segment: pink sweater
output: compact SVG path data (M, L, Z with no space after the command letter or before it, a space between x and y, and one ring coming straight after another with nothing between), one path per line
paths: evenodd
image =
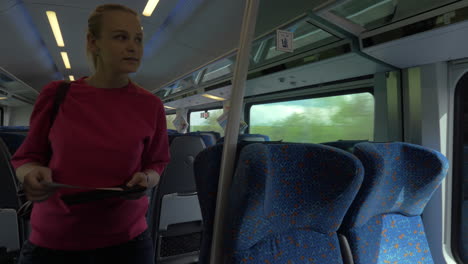
M53 182L90 187L110 187L124 184L130 180L134 173L148 169L152 169L161 174L169 160L169 150L164 107L159 98L132 83L122 88L110 89L102 89L87 85L82 78L72 84L51 129L49 125L54 97L60 82L52 82L43 89L37 100L31 117L29 134L12 159L13 166L17 168L26 163L37 162L47 165L52 171ZM60 189L45 202L35 203L31 218L32 232L29 239L34 244L48 248L62 250L85 250L111 246L123 243L132 239L145 230L147 226L145 215L148 208L148 198L145 196L137 200L126 200L119 198L111 198L83 204L68 206L60 199L60 195L76 192L78 190ZM50 158L49 139L53 150L53 154Z

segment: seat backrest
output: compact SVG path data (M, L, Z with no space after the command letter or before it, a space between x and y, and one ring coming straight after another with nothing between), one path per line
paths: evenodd
M12 156L23 142L26 136L27 131L11 131L7 132L0 132L0 208L9 208L17 211L22 205L26 201L25 197L20 198L17 193L20 184L16 176L15 171L10 161ZM20 229L16 228L14 232L18 232L19 236L20 246L29 237L30 229L29 219L24 218L20 218L16 220Z
M240 134L238 137L238 142L247 141L262 142L266 141L270 141L270 140L269 136L260 134ZM219 144L224 143L224 137L222 137L218 139L216 143Z
M10 152L6 145L2 139L0 139L0 201L0 208L4 208L19 209L20 205L20 201L17 195L18 182L17 182L14 170L10 162L11 156Z
M0 211L0 249L3 247L8 249L12 251L19 250L21 245L21 241L18 232L19 228L18 224L19 222L17 218L17 214L16 210L12 209L4 209L3 207ZM12 263L14 262L9 262L5 260L1 261L5 256L0 253L0 263Z
M191 259L194 260L198 259L198 247L195 243L200 243L200 228L202 219L197 196L194 175L193 165L195 158L205 147L204 143L201 136L194 136L182 135L174 138L170 146L170 150L171 160L167 166L161 177L159 185L152 195L148 217L149 228L152 233L156 249L156 259L159 260L166 258L178 258L187 253L191 253ZM184 224L198 222L193 228L186 228ZM179 243L178 249L174 251L172 243ZM192 250L197 251L196 255ZM184 245L184 241L188 243Z
M194 165L194 171L197 189L197 193L200 204L201 211L203 219L203 230L202 243L200 251L199 263L208 263L210 255L214 221L216 207L216 203L222 154L223 148L223 144L218 144L208 148L201 152L196 158ZM237 144L235 163L237 161L240 151L247 145L255 143L256 142L242 142Z
M183 134L168 134L168 136L169 144L171 145L174 139L181 136Z
M0 137L3 141L7 147L11 155L15 155L14 154L18 148L19 148L25 139L27 135L9 132L0 132Z
M208 144L207 147L210 146L211 146L215 145L218 138L217 138L216 134L215 134L211 132L200 132L199 131L200 135L209 136L210 138L209 146Z
M222 135L218 132L214 131L201 131L204 133L210 133L215 136L215 139L218 140L221 136Z
M363 170L361 162L351 154L332 147L315 144L250 144L242 149L230 191L230 202L226 219L229 219L228 228L227 250L226 255L230 257L231 263L242 263L246 260L256 263L305 263L342 263L342 260L337 231L346 212L357 192L363 178Z
M167 166L161 178L157 191L159 195L178 193L196 192L196 188L193 169L193 164L196 157L201 151L205 149L205 144L200 136L184 136L186 135L174 138L170 147L171 160Z
M361 143L355 146L354 153L362 162L365 170L365 176L361 189L347 214L340 230L347 238L356 264L362 264L375 263L379 264L390 263L433 263L429 248L424 231L421 215L427 203L447 173L448 167L448 161L443 155L436 151L416 145L406 143L397 142L393 143Z
M179 132L177 130L171 129L167 129L167 133L170 134L176 134Z
M26 134L29 130L29 126L0 126L0 131L3 132L14 132L21 133L26 132Z
M203 221L203 232L200 250L199 263L209 263L212 237L213 233L214 217L216 208L217 190L218 186L221 160L222 156L223 147L222 143L208 148L200 153L196 158L194 165L194 171L198 197L200 205Z
M221 136L222 135L218 132L214 131L193 131L189 133L196 133L209 134L214 136L215 138L215 143Z
M185 134L185 135L192 136L198 136L202 137L202 138L204 142L207 147L212 146L216 144L216 139L214 135L207 132L190 132Z
M260 134L240 134L239 136L239 140L242 141L270 141L270 140L269 136Z

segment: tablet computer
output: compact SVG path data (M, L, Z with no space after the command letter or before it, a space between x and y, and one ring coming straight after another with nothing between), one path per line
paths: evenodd
M61 198L64 202L64 203L68 205L72 205L86 203L104 199L108 198L119 197L125 196L130 194L143 192L147 190L147 188L140 186L129 187L125 186L119 186L115 188L102 188L89 191L82 192L71 194L62 195Z

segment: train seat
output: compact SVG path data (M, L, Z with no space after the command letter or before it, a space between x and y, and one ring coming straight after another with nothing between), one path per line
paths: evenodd
M316 144L250 144L242 149L230 191L230 203L227 216L228 222L227 255L233 264L246 262L261 263L343 263L337 231L345 214L358 191L363 178L363 170L361 162L352 154L332 147Z
M157 263L162 263L166 261L189 261L188 263L197 261L199 252L202 220L196 189L193 170L193 163L198 153L206 148L201 136L190 136L184 135L173 138L170 148L171 160L161 176L159 185L153 192L148 215L148 223L155 243Z
M354 153L362 162L365 170L364 180L361 188L343 222L340 232L347 238L355 264L365 264L374 263L378 264L393 263L405 264L426 263L433 263L425 233L421 215L427 203L447 173L448 167L447 159L441 153L416 145L405 143L397 142L393 143L361 143L355 146Z

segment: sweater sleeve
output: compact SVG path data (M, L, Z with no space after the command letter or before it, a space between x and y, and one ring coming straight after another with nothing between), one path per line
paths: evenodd
M154 135L150 139L142 160L143 160L143 170L150 169L155 170L160 176L170 160L170 155L168 139L166 124L166 120L165 111L162 102L157 98L156 123Z
M13 156L11 160L12 164L15 169L27 163L34 162L38 162L47 167L51 153L48 136L50 128L51 116L53 105L54 97L60 82L52 82L43 88L36 101L30 119L30 128L26 138L22 144Z

